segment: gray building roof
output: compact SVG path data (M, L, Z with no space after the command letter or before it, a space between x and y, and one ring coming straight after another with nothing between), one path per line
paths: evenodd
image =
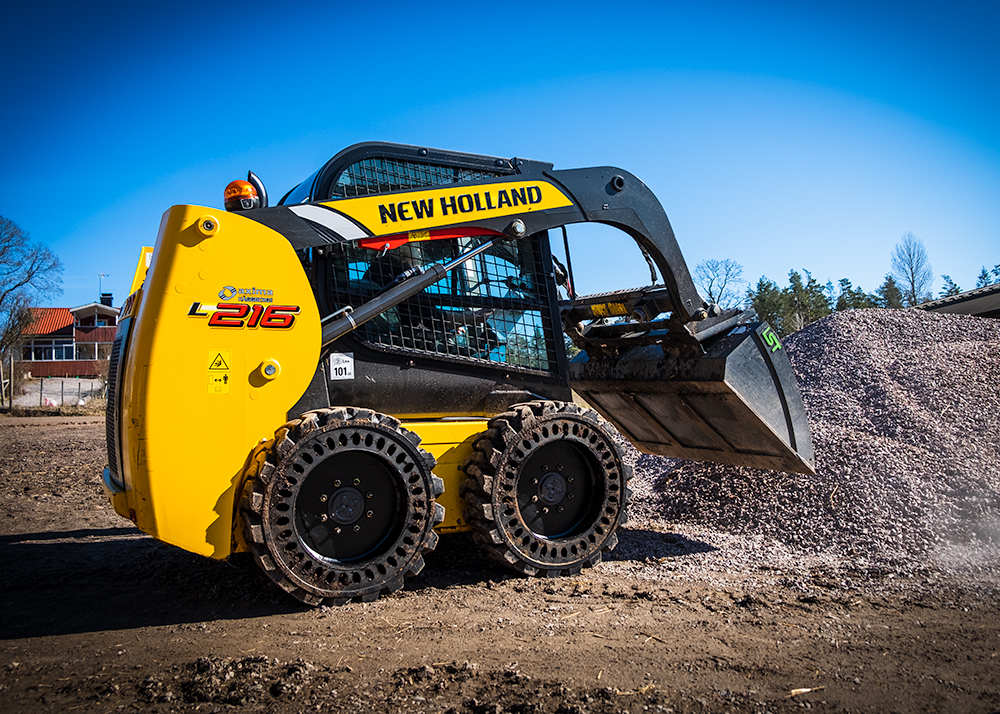
M991 285L936 300L930 301L916 306L917 308L936 312L956 314L965 314L983 317L1000 318L1000 283Z

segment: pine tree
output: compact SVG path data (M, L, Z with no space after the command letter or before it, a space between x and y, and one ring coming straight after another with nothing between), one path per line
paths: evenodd
M835 309L838 311L850 309L861 309L879 307L879 296L872 294L867 294L860 286L856 288L853 287L850 280L846 278L842 278L839 282L840 292L835 304Z
M878 299L878 307L894 309L898 309L903 307L903 296L896 282L891 274L887 274L883 283L876 292Z
M963 290L947 275L941 275L945 282L945 283L940 293L939 297L948 297L960 294Z
M789 272L789 287L781 288L765 276L760 279L755 289L748 290L747 297L760 318L767 321L779 335L783 336L799 330L810 323L830 314L832 299L827 293L827 289L812 277L811 273L804 271L806 280L795 270Z
M777 284L767 278L762 276L758 282L755 290L750 287L747 292L747 300L751 303L759 318L767 322L781 335L787 334L784 328L784 297L781 290Z
M794 332L815 321L830 314L831 310L830 302L822 286L814 279L809 271L803 271L807 277L804 283L798 272L793 270L789 272L789 287L783 291L788 299L786 306L788 313L786 327L789 333Z

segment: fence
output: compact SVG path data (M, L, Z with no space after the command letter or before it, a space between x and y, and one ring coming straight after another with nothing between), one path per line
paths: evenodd
M56 407L78 405L96 397L104 397L106 388L103 380L88 378L48 378L23 383L20 396L13 396L13 406L24 407Z

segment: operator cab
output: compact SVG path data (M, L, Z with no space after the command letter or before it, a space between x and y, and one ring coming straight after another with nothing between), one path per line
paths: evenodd
M566 376L566 348L558 318L559 310L547 230L524 238L497 243L429 287L334 342L329 352L338 363L350 359L354 380L327 379L330 403L352 403L358 385L364 385L366 403L372 404L371 380L386 386L378 391L373 407L391 414L424 413L432 402L441 413L476 415L494 412L504 399L512 403L534 398L569 399L570 393ZM516 175L517 160L478 156L403 146L367 143L343 151L285 195L278 204L286 206L323 202L334 208L337 200L425 188L437 188ZM371 301L413 271L448 262L495 237L489 231L466 230L402 233L391 241L379 240L344 241L299 251L313 285L323 318ZM413 210L429 210L418 203Z

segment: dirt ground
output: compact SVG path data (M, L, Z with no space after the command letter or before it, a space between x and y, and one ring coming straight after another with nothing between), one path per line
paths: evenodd
M603 564L574 579L543 580L519 578L484 557L466 536L444 537L423 572L394 597L337 608L306 609L276 589L250 562L215 562L154 541L114 514L102 496L98 477L105 463L103 420L85 417L27 421L0 418L0 712L403 712L495 713L782 712L803 709L836 712L1000 712L1000 603L991 589L929 574L904 581L843 578L821 569L793 574L761 567L725 573L679 567L718 547L664 528L623 529L619 551L629 554L659 543L659 557Z

